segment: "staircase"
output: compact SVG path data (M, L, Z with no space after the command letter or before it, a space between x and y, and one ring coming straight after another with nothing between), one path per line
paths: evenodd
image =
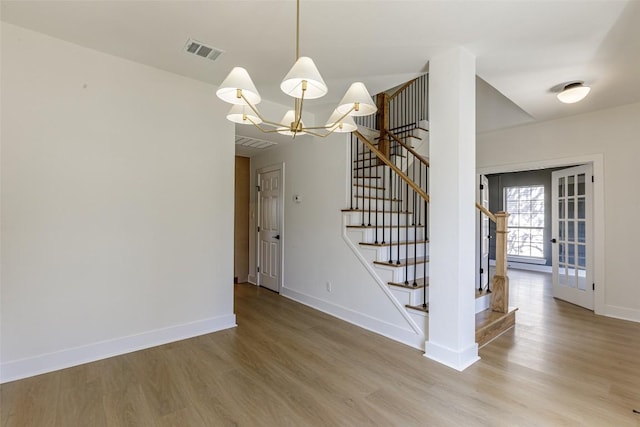
M358 130L351 136L351 153L352 175L349 207L343 210L343 238L390 301L406 320L411 332L400 338L403 342L421 349L428 338L429 280L428 156L429 138L425 109L426 94L412 93L426 89L426 75L403 86L393 94L377 94L379 111L374 120L360 121ZM502 313L491 309L491 293L482 287L476 293L476 340L481 347L515 324L515 309ZM470 285L470 291L476 286Z

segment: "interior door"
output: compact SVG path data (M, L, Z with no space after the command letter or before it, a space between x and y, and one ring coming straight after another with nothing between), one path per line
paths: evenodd
M592 211L593 202L592 165L589 164L552 172L552 219L553 277L553 297L593 310L594 305L593 276Z
M282 185L282 168L259 173L258 177L259 187L259 226L258 284L277 292L280 292L280 280L282 260L281 211Z

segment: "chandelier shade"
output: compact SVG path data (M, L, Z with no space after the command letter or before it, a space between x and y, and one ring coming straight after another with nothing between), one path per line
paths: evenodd
M347 91L336 109L339 113L344 114L348 113L352 116L366 116L374 113L377 111L377 107L365 86L362 82L354 82Z
M288 110L285 114L281 121L282 124L289 125L287 126L282 126L277 128L277 132L280 134L290 136L299 135L303 135L307 133L304 130L304 123L300 119L296 127L296 114L294 110Z
M226 117L230 121L241 124L259 124L263 122L261 118L254 113L250 106L246 105L233 105L229 111Z
M247 105L248 102L254 105L260 103L261 98L253 82L246 69L239 67L234 67L222 83L216 93L217 96L225 102L237 105ZM238 95L240 90L244 99Z
M295 63L283 80L280 86L281 90L286 94L295 98L316 99L325 95L329 91L315 64L311 58L307 57L300 57Z
M325 126L317 126L305 127L302 119L305 100L320 98L328 93L328 88L316 66L311 58L299 55L299 24L300 0L296 0L296 61L282 81L280 87L285 94L295 98L294 109L288 111L280 122L271 121L262 116L256 105L262 100L247 71L241 67L234 67L215 93L222 100L233 105L226 118L233 122L241 124L252 124L261 131L267 133L275 132L294 137L306 134L324 138L334 132L343 133L357 131L357 126L351 116L364 116L376 113L377 108L364 84L360 82L352 84L338 107Z
M336 110L334 111L328 120L326 124L327 127L337 133L349 133L357 130L357 126L352 117L348 115L346 116L340 113Z

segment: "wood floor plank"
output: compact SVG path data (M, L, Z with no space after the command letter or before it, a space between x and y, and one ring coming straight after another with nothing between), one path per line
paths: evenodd
M236 285L235 310L239 327L11 383L0 385L1 426L317 426L561 426L640 426L640 416L631 411L640 408L640 324L603 317L551 297L549 275L510 271L511 305L519 307L516 326L479 350L482 359L461 373L424 358L421 352L339 320L261 288L246 284Z

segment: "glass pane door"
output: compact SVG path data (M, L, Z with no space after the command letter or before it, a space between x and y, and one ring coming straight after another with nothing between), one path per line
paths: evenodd
M552 208L553 225L552 230L554 251L553 274L554 296L593 310L593 291L591 277L590 261L592 256L590 242L592 194L591 165L585 165L554 172L552 173L553 189L552 199L554 204Z

